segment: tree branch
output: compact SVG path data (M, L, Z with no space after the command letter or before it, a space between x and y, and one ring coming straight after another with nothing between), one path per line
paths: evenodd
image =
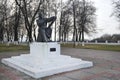
M44 0L43 1L39 0L40 1L38 7L33 16L31 22L31 27L33 23L33 22L35 19L35 17L38 12L41 5L44 1Z

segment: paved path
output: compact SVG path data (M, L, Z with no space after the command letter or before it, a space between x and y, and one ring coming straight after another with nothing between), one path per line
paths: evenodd
M63 55L69 55L73 57L80 58L86 60L93 61L94 65L94 67L90 68L77 70L69 72L59 74L43 78L39 79L37 79L38 80L120 80L120 52L104 51L97 50L85 49L80 49L66 48L62 48L61 51ZM37 80L30 77L25 74L14 69L4 65L0 63L0 80L1 80ZM0 53L0 59L5 58L3 57L7 57L19 55L22 53L24 54L25 53L30 53L28 52L19 52L15 53L16 52L12 53Z

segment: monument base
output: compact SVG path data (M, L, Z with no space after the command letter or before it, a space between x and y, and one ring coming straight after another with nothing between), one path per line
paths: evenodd
M83 68L85 68L93 66L93 63L88 61L84 61L80 59L69 57L71 56L60 55L60 45L56 43L32 43L30 46L30 54L24 54L19 56L15 56L10 58L6 58L2 59L2 63L3 63L18 70L27 74L33 77L34 78L39 78L52 75L59 73L60 73L64 72L78 69ZM37 53L34 53L35 52Z

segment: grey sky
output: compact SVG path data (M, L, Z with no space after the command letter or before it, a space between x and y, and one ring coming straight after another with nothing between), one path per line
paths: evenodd
M92 38L98 37L104 34L112 34L119 33L120 35L120 30L118 29L119 25L119 23L117 22L115 17L111 17L111 15L113 11L113 9L112 0L91 0L95 2L95 6L97 9L96 13L97 17L97 24L96 22L97 26L97 29L101 29L97 31L99 32L96 34L92 34L95 35L90 37ZM86 38L88 38L87 36Z

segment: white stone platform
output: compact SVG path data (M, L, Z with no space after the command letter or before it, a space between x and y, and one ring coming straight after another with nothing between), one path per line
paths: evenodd
M19 56L15 56L10 58L6 58L2 59L2 63L3 63L18 70L27 74L33 77L34 78L39 78L52 75L59 73L60 73L64 72L78 69L83 68L85 68L93 66L93 63L89 61L84 61L80 59L69 57L71 56L60 55L60 45L56 43L32 43L30 46L30 54L24 54Z

